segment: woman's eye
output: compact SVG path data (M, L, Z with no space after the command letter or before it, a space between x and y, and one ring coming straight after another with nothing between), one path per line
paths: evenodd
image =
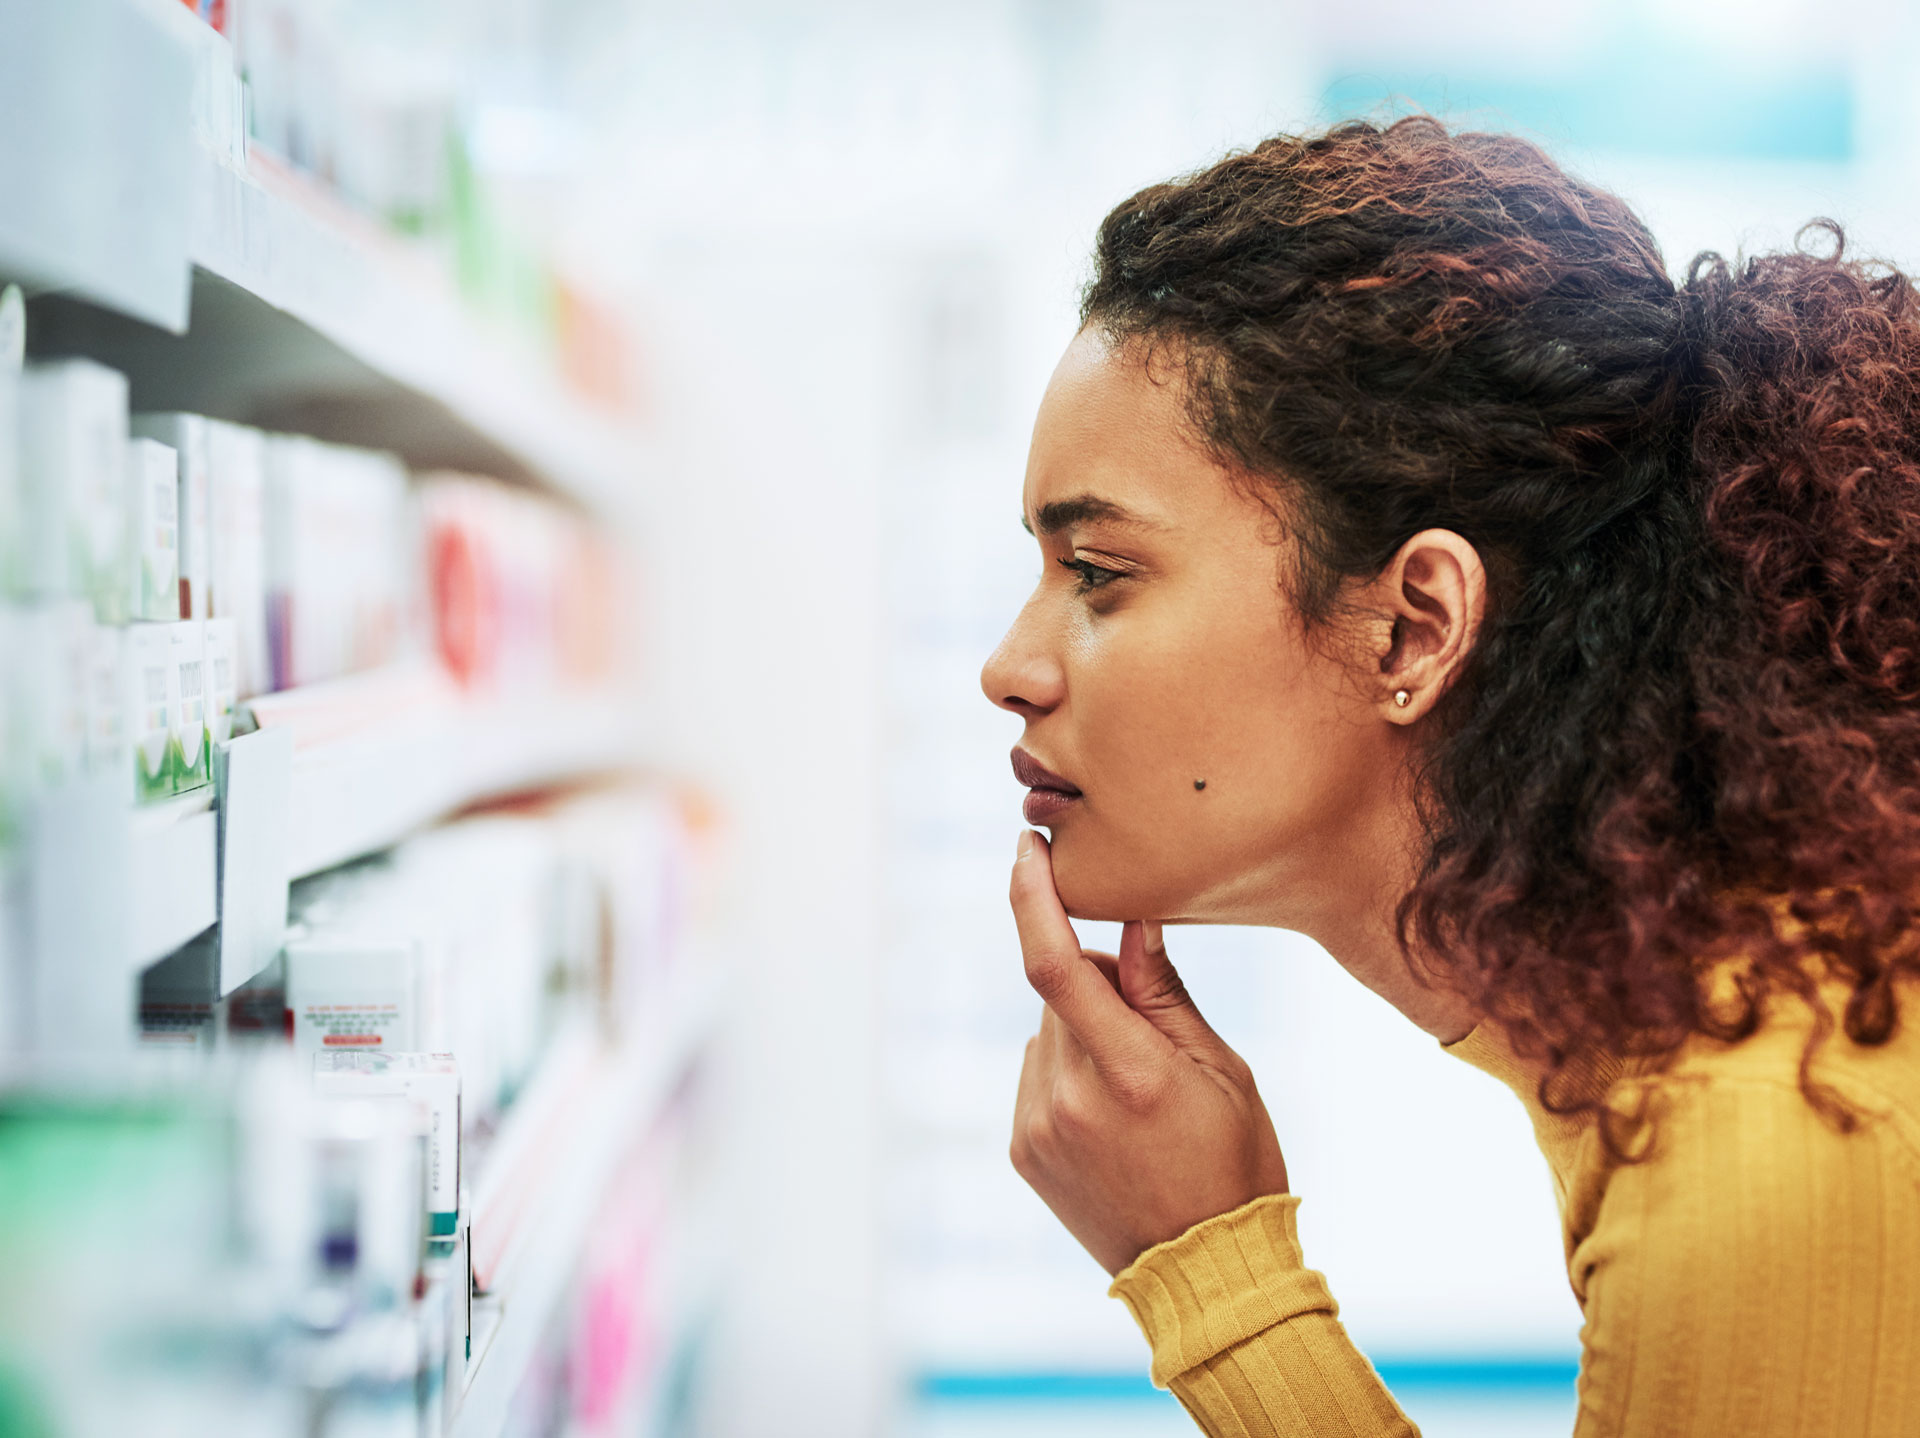
M1114 579L1122 577L1122 571L1098 565L1083 559L1062 557L1056 562L1079 576L1079 589L1083 592L1100 588Z

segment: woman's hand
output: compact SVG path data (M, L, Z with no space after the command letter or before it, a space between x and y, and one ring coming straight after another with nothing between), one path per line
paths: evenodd
M1118 958L1081 949L1053 884L1048 843L1030 830L1022 836L1010 888L1028 979L1045 1002L1039 1034L1028 1043L1016 1106L1011 1158L1016 1170L1108 1273L1117 1273L1153 1245L1177 1237L1195 1224L1264 1195L1287 1192L1287 1175L1275 1132L1246 1064L1220 1040L1193 1005L1166 955L1158 923L1127 923Z

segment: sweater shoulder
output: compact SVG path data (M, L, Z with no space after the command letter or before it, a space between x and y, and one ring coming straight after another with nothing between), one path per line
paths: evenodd
M1845 995L1829 987L1823 994L1829 1026L1823 1035L1821 1015L1806 1000L1794 995L1774 994L1755 1033L1730 1043L1698 1035L1684 1046L1666 1073L1651 1081L1661 1090L1661 1106L1687 1105L1689 1095L1726 1090L1787 1092L1800 1103L1806 1121L1846 1133L1868 1128L1920 1159L1920 985L1906 983L1899 994L1898 1019L1890 1036L1882 1043L1860 1043L1847 1036L1841 1023ZM1836 1101L1825 1113L1814 1102L1808 1089ZM1777 1106L1798 1119L1801 1113L1783 1100Z

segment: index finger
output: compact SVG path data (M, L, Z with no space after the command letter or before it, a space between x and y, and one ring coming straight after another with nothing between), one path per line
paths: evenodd
M1084 954L1054 886L1047 841L1028 830L1023 836L1011 879L1010 898L1022 947L1025 971L1031 985L1083 1048L1099 1071L1163 1060L1172 1045L1154 1026L1131 1008L1095 962Z

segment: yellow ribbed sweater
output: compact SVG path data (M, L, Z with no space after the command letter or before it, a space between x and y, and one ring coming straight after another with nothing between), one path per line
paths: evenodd
M1547 1114L1537 1104L1534 1074L1484 1027L1446 1050L1512 1086L1527 1108L1559 1197L1569 1278L1584 1315L1577 1438L1913 1438L1920 1426L1920 1016L1907 995L1910 1019L1888 1045L1864 1049L1837 1035L1823 1049L1814 1069L1862 1118L1853 1134L1838 1133L1806 1103L1796 1072L1809 1021L1803 1003L1781 999L1763 1030L1737 1046L1696 1038L1658 1086L1654 1156L1631 1166L1608 1165L1593 1127ZM1305 1266L1295 1228L1296 1196L1263 1197L1146 1252L1113 1282L1153 1346L1153 1374L1214 1438L1370 1438L1418 1433L1346 1333L1323 1276ZM1614 1073L1608 1080L1623 1085L1647 1081Z

